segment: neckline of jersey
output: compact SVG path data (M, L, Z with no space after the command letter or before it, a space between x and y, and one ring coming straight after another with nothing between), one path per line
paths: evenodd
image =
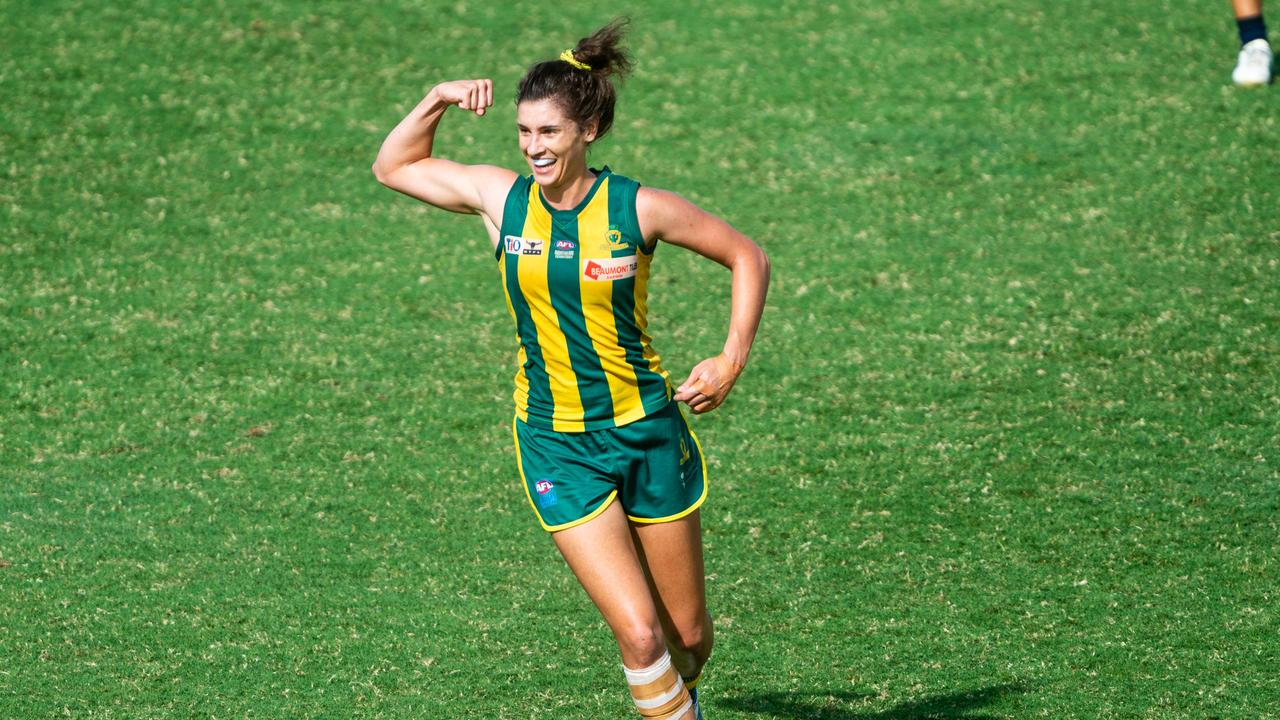
M612 172L606 164L601 169L589 168L596 176L592 186L582 200L573 208L566 210L557 209L550 205L535 182L534 189L543 208L549 212L553 218L571 215L576 216L590 203L602 183L603 179Z

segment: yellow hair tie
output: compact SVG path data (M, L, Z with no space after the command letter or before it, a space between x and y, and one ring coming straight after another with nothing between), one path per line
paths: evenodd
M559 59L565 61L575 68L586 71L591 71L591 66L577 60L574 55L571 49L567 49L560 54Z

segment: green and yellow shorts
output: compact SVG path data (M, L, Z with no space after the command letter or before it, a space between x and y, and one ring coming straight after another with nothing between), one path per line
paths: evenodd
M513 423L518 466L530 502L544 530L553 532L580 525L602 513L617 497L630 520L642 523L659 523L677 520L695 511L706 500L706 465L699 445L679 407L675 402L644 418L621 427L575 433L563 433L529 425L517 418Z

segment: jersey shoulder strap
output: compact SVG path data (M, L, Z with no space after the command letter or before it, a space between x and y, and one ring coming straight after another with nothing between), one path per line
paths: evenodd
M495 252L495 259L502 256L503 242L508 235L520 235L524 227L528 211L529 195L533 181L533 176L519 176L514 182L507 195L505 202L498 246Z
M629 177L610 172L609 177L609 222L643 254L652 254L653 248L647 247L639 224L636 201L640 183Z

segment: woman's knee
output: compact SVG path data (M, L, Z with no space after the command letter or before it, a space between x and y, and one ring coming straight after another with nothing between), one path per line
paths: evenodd
M636 623L615 629L614 633L625 663L634 668L646 667L658 661L666 650L666 642L659 624Z
M712 623L712 615L704 614L677 624L672 638L667 638L667 640L683 651L700 655L707 655L712 649L714 630Z
M696 616L685 621L676 623L671 636L666 639L673 646L683 652L696 655L702 655L709 652L713 641L713 629L711 619L708 614L704 614L700 617Z

